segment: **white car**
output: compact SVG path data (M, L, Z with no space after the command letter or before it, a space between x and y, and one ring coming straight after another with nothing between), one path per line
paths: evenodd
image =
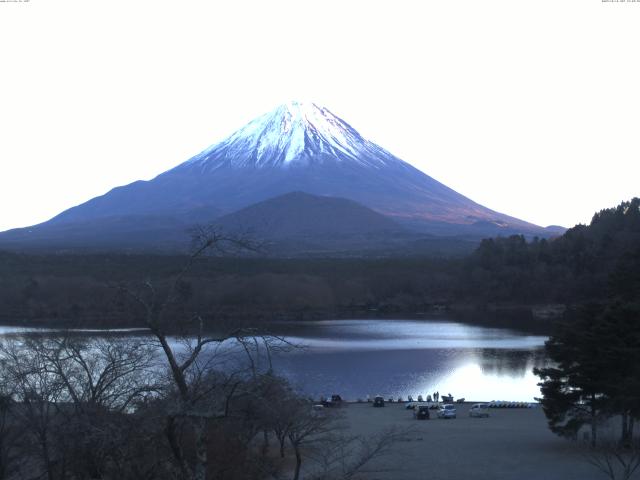
M489 405L485 403L481 403L477 404L473 404L469 411L469 417L476 417L483 418L481 417L489 418Z
M443 404L438 410L437 414L438 418L448 419L451 418L455 419L457 413L454 405L452 404Z

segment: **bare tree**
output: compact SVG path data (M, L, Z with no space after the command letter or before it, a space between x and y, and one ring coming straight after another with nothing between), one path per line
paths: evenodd
M18 444L21 440L22 432L20 428L13 419L15 404L9 393L5 391L1 391L0 396L0 480L4 480L10 478L17 469L17 462L19 455Z
M289 424L285 427L287 437L294 452L296 462L293 476L293 480L298 480L300 476L304 450L327 442L327 436L338 428L337 422L342 418L337 411L313 410L309 402L302 400L298 400L295 402L290 402L288 406L290 418Z
M13 420L29 434L25 445L32 443L39 446L38 455L43 469L49 479L62 478L74 472L76 477L100 478L113 460L119 444L128 441L122 437L123 413L131 411L134 403L157 390L153 367L153 350L139 339L77 337L68 335L57 336L35 335L10 339L0 345L0 359L3 369L3 382L16 404L13 410ZM22 451L23 457L35 452Z
M368 478L369 475L392 471L392 469L379 465L376 461L395 452L397 443L412 433L412 429L401 429L392 427L370 437L344 435L340 433L329 436L323 443L323 448L316 450L311 457L318 466L318 472L311 475L312 480L353 480L359 478Z
M47 372L46 360L38 352L26 353L24 349L24 342L17 340L13 340L0 343L0 361L2 365L3 383L8 386L12 396L18 405L14 410L15 418L22 428L30 441L25 442L27 448L24 454L38 458L39 462L30 462L30 468L35 471L41 469L40 475L45 476L49 480L54 480L60 476L60 460L53 447L53 436L55 429L56 417L55 413L60 401L64 396L64 388L59 379Z
M62 383L67 401L72 402L77 409L82 411L88 408L101 408L111 411L126 412L135 401L158 390L158 380L155 374L155 349L142 339L133 337L87 337L67 334L60 336L40 336L27 338L23 348L30 354L35 353L43 359L43 367L46 373L56 378Z
M181 477L197 480L205 480L208 461L207 429L209 422L226 418L229 414L229 407L233 399L243 394L242 390L246 376L255 377L260 370L259 359L266 355L266 371L270 371L271 352L282 339L261 335L254 329L233 329L223 334L209 335L205 332L203 319L200 314L193 314L186 318L170 318L181 298L181 286L184 278L196 261L207 253L226 254L240 250L255 250L256 246L245 238L225 235L214 229L199 229L194 232L194 249L181 271L175 277L167 289L162 290L155 287L151 279L144 282L143 288L137 291L120 285L120 290L130 297L142 308L145 325L160 346L169 372L169 382L173 395L174 401L168 412L166 423L167 437ZM194 436L195 461L191 464L187 461L179 434L181 420L188 421ZM242 351L249 363L240 368L237 364L230 375L220 375L220 364L232 362L236 351ZM166 325L172 325L174 330L179 326L186 333L173 341ZM189 326L195 327L191 331L187 330Z
M585 456L587 462L612 480L629 480L640 467L640 442L634 440L625 445L618 442L603 442L597 447L591 448Z
M369 437L349 435L343 412L339 410L325 408L318 410L313 409L311 403L298 397L282 404L288 413L288 422L280 424L279 428L285 431L295 457L295 465L292 476L293 480L300 480L302 471L302 463L305 458L311 462L304 477L314 480L350 480L386 470L379 465L375 465L374 461L392 453L397 443L411 433L411 429L390 428Z

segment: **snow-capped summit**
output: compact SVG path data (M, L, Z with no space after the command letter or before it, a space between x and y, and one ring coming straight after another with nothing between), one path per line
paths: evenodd
M545 236L549 233L537 226L489 209L458 193L363 137L352 127L327 109L312 103L292 102L281 106L249 123L221 142L149 181L139 181L120 187L63 212L44 224L0 235L0 241L12 239L17 244L50 245L55 240L59 246L96 244L129 245L136 238L144 246L166 242L185 243L184 231L195 223L206 224L216 219L233 218L254 221L247 229L266 231L259 223L287 219L287 231L299 230L309 233L309 221L315 225L328 215L343 219L342 224L364 225L355 217L369 218L370 227L383 224L377 216L385 216L405 228L432 235L455 235L467 238L522 233ZM361 228L359 232L372 232L372 228ZM341 201L325 201L328 196ZM304 195L320 197L312 200Z
M355 129L327 109L316 104L293 101L282 105L252 121L221 142L212 146L185 163L184 166L196 166L205 170L214 170L223 166L227 166L242 168L250 166L261 168L266 167L316 164L328 161L354 161L362 165L378 168L394 158L385 150L363 138Z

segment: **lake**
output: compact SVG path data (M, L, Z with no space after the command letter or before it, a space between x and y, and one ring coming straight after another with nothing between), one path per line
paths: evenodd
M543 347L547 337L529 335L510 330L475 326L444 320L337 320L276 325L274 329L294 343L306 346L301 350L277 356L274 363L278 372L287 377L300 390L316 398L338 393L348 400L365 399L379 394L387 398L427 395L439 390L441 395L451 393L454 397L480 401L501 400L533 402L541 394L537 386L538 378L532 372L533 367L545 365Z
M387 398L427 395L437 391L442 395L450 393L456 398L481 401L500 400L531 402L541 394L537 385L538 379L532 372L533 367L544 365L543 345L547 337L530 335L511 330L474 326L443 319L439 320L339 320L272 324L269 329L301 348L274 356L275 372L288 378L299 391L316 398L337 393L347 400L365 399L379 394ZM0 327L0 335L43 330ZM137 335L141 334L136 328L111 331ZM79 332L91 335L101 331L85 330Z

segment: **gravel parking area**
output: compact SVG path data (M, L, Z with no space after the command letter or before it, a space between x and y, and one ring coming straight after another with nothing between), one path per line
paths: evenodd
M471 404L457 404L458 415L456 419L437 419L433 410L430 420L420 421L413 419L413 412L401 404L391 403L382 408L375 408L370 404L351 404L344 409L351 433L361 435L373 435L393 426L402 428L411 426L412 430L397 446L393 454L377 461L375 465L390 471L370 473L366 478L382 480L441 480L458 479L493 480L506 479L529 480L585 480L606 478L585 460L583 444L562 439L548 431L545 416L540 408L526 409L490 409L490 418L469 418L468 413Z

